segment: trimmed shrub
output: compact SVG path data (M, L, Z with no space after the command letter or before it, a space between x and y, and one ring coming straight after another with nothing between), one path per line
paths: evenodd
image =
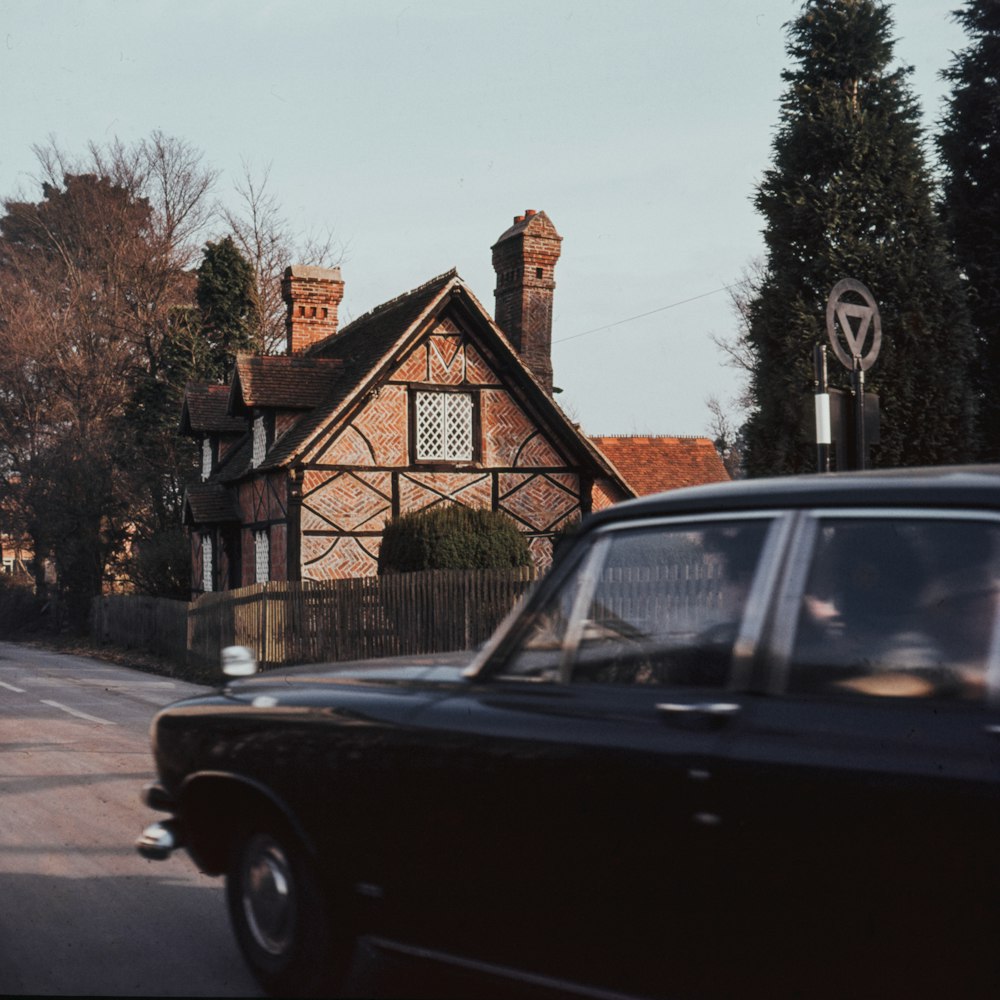
M386 525L379 556L379 574L437 569L499 569L531 565L532 560L526 539L511 518L500 512L454 505L439 505L420 512L405 514Z

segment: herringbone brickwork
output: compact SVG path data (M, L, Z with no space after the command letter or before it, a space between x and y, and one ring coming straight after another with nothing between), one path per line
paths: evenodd
M301 516L301 570L304 578L323 579L376 573L381 531L392 514L418 511L444 502L476 507L498 507L513 516L527 534L536 565L543 569L551 558L550 533L581 510L579 477L556 447L531 420L456 323L446 318L399 363L366 405L337 433L315 463L324 467L307 469L303 477ZM479 435L474 444L475 467L444 471L420 467L412 461L410 404L417 386L422 392L435 385L466 390L478 399Z

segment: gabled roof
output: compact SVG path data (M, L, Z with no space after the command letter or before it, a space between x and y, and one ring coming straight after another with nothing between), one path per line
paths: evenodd
M312 438L328 424L346 402L355 397L392 353L391 349L430 309L455 282L461 284L456 271L452 269L377 307L350 323L337 333L314 344L305 352L305 359L320 359L340 365L340 374L330 393L312 413L306 416L277 442L270 452L261 469L279 467L301 454Z
M238 417L229 416L228 409L230 387L226 385L199 383L189 383L185 388L180 420L180 434L195 435L211 433L238 434L246 431L245 421Z
M218 523L240 521L239 514L236 504L235 496L220 483L210 482L190 485L186 491L184 501L184 523Z
M467 328L476 330L481 344L496 360L506 380L528 412L594 475L610 478L632 493L606 458L555 403L453 268L362 315L337 333L310 346L302 356L240 356L233 381L231 403L234 413L244 405L309 410L273 444L257 473L308 460L321 452L330 438L426 332L432 328L441 312L451 303L462 312ZM225 458L213 481L234 482L251 471L249 440Z
M727 481L731 478L711 440L702 437L616 436L591 437L592 442L604 453L637 495L642 496L688 486Z
M243 408L257 407L283 409L310 409L320 404L329 393L343 366L342 360L292 355L256 355L242 354L237 357L234 377L231 388L230 405L232 412L238 412Z

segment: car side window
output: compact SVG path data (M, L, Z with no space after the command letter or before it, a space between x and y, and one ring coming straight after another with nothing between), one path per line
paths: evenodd
M759 519L668 524L609 532L596 542L590 553L530 619L504 673L526 676L544 676L591 684L723 686L728 680L733 648L770 521Z
M855 697L922 697L975 699L985 697L990 665L997 655L997 615L1000 599L1000 524L986 521L896 517L892 518L829 518L820 522L798 616L787 687L790 692Z

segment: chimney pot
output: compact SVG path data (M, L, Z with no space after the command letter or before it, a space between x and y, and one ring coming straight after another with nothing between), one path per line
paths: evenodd
M513 223L516 224L520 223L524 220L524 216L520 215L513 217Z
M536 210L530 209L525 210L524 218L529 218L537 214Z

